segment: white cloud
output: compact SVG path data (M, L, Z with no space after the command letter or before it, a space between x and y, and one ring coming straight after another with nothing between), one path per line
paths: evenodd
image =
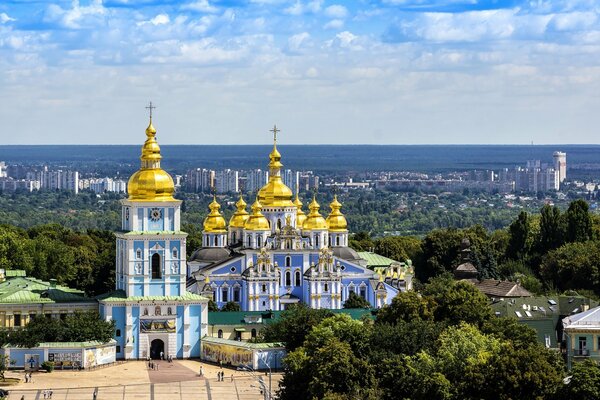
M107 9L103 5L102 0L92 0L88 6L80 6L79 0L73 0L71 9L64 9L55 4L48 5L44 18L45 22L50 22L57 23L66 28L73 29L78 29L84 26L95 26L102 22L108 13Z
M284 9L284 13L297 16L309 13L316 13L320 11L322 6L323 0L314 0L304 3L298 0L292 5Z
M341 29L344 25L344 21L340 19L335 19L330 21L323 26L324 29Z
M183 10L189 10L201 12L206 13L215 13L219 10L218 9L217 7L211 5L208 0L199 0L192 3L190 3L186 4L181 7Z
M310 38L310 34L307 32L301 32L303 33L296 34L292 36L288 39L288 46L290 50L294 51L298 51L306 41Z
M341 5L336 4L330 6L325 9L325 15L331 18L337 19L341 19L345 18L348 14L348 12L347 8Z
M17 19L12 18L5 13L0 13L0 23L4 23L3 24L11 21L15 21Z
M170 21L168 14L158 14L158 15L151 19L149 22L154 25L164 25L169 23Z

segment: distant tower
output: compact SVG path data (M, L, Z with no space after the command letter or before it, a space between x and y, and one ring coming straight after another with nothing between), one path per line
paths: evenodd
M555 171L558 173L559 177L559 182L562 183L566 178L566 170L567 168L566 153L564 152L557 151L553 153L554 167Z

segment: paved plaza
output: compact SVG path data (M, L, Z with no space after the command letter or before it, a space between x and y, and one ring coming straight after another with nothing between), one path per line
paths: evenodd
M51 373L33 373L33 382L10 387L10 400L44 400L44 391L52 390L54 400L93 400L93 393L97 388L97 400L176 400L188 399L207 400L263 400L264 396L260 392L258 378L262 377L268 386L268 376L264 374L253 375L247 372L233 370L190 360L180 360L169 363L162 361L158 363L158 369L150 370L146 362L132 361L91 371L55 371ZM24 383L24 372L7 372L7 377L19 377ZM274 392L282 375L273 373L272 382ZM220 370L225 373L225 381L218 381L217 374ZM201 364L204 372L204 377L198 376Z

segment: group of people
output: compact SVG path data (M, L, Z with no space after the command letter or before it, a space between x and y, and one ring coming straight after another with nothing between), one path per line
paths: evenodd
M44 390L43 393L43 398L44 400L48 399L52 399L53 391L51 390Z
M148 360L148 368L152 370L159 370L159 363L156 363L150 360L149 362Z
M32 377L32 373L30 372L26 373L25 374L25 383L29 383L33 382Z
M219 371L217 374L218 381L219 381L223 382L224 380L225 372L223 371ZM232 373L231 378L232 383L234 379L234 375Z

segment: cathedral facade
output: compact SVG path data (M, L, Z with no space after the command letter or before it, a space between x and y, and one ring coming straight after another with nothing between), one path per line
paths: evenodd
M258 193L248 212L246 203L241 195L236 204L237 209L227 225L215 196L209 206L210 212L204 221L202 248L195 250L188 262L190 270L189 290L215 301L220 308L228 302L237 302L244 311L282 310L290 305L302 302L313 308L341 309L352 292L363 298L376 308L389 304L401 289L384 277L367 268L365 262L355 251L348 247L348 233L346 217L341 212L342 205L336 195L329 206L331 210L326 219L320 212L321 208L315 195L308 207L308 215L303 210L303 205L297 194L294 199L292 190L283 183L281 176L282 163L275 136L274 145L269 157L269 181Z
M121 201L122 215L121 230L116 233L116 291L99 297L100 314L105 320L115 320L116 357L123 359L158 358L162 357L185 358L200 356L200 338L206 334L207 308L208 299L186 290L187 271L186 258L186 233L180 230L181 201L174 198L174 182L170 175L160 167L161 153L155 137L156 133L151 120L146 132L147 138L142 148L141 168L130 177L128 184L128 198Z

